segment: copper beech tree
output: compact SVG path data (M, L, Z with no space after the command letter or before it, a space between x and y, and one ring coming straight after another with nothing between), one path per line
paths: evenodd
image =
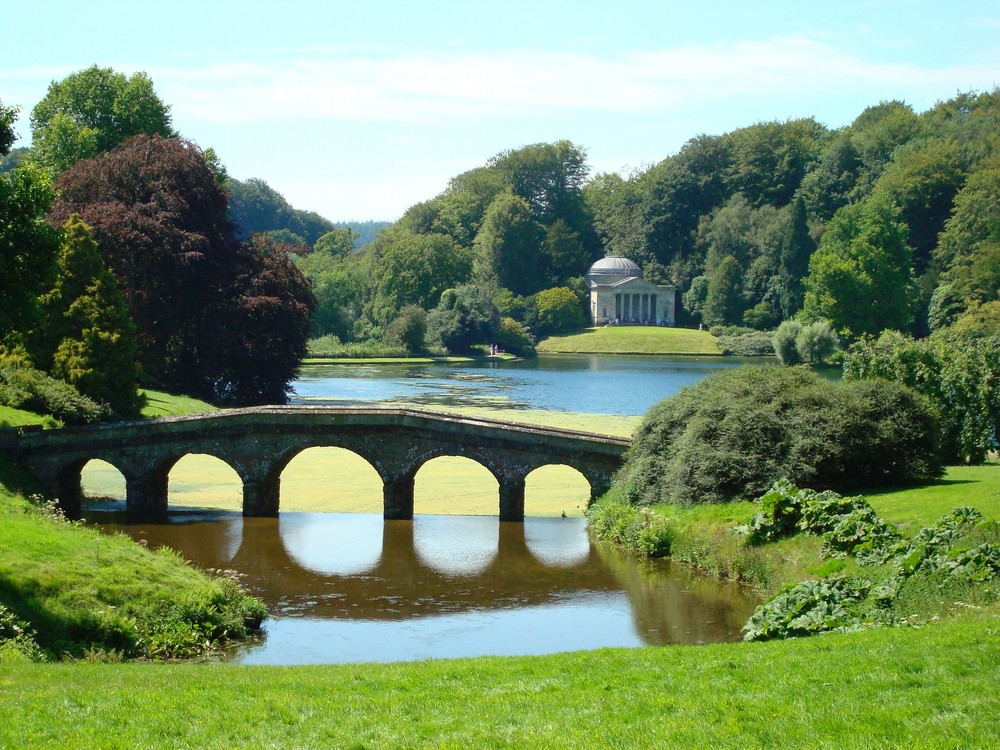
M140 363L146 376L165 388L225 404L283 402L305 349L309 324L315 305L310 286L279 246L239 242L227 212L227 196L198 148L185 140L139 134L106 154L78 162L60 177L57 186L59 197L48 218L59 226L74 212L89 226L107 264L119 282L137 330Z

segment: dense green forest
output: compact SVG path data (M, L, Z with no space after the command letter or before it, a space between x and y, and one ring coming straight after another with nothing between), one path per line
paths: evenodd
M30 115L32 147L13 148L17 107L0 105L0 242L5 309L0 314L5 362L31 366L72 384L101 403L135 409L130 399L111 395L101 362L133 360L140 369L112 387L143 379L223 403L282 400L309 337L332 350L353 343L402 349L463 352L492 341L514 353L530 353L536 339L586 325L588 266L606 254L626 256L640 264L647 280L677 287L680 324L771 332L789 320L816 340L804 349L821 361L831 353L819 333L829 330L847 344L890 329L915 336L989 338L1000 326L1000 91L960 94L921 113L899 100L872 104L845 127L833 130L811 118L755 123L726 134L693 136L677 153L631 175L591 174L584 147L567 141L514 147L451 179L443 192L411 207L397 222L335 222L293 207L262 179L233 179L213 149L200 149L173 129L170 112L145 74L126 75L95 66L55 82ZM87 256L72 270L59 265Z
M584 148L565 141L531 145L498 154L480 167L454 177L442 194L414 206L357 257L317 252L299 264L316 283L320 311L312 332L350 339L393 338L392 323L408 305L427 311L427 343L440 344L443 338L430 314L441 307L443 291L475 287L462 298L488 298L511 330L541 336L582 324L588 290L582 277L590 263L605 254L627 256L641 265L647 280L676 286L682 302L681 323L771 330L790 318L807 323L825 319L846 342L891 328L920 337L955 326L984 333L995 332L1000 313L1000 204L996 199L1000 177L1000 91L961 94L920 114L901 101L875 103L848 125L834 131L812 119L757 123L725 134L693 137L678 153L632 175L589 174ZM579 314L553 317L549 306L553 288L568 290L577 298Z

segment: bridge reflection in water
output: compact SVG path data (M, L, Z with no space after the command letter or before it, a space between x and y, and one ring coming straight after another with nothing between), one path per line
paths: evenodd
M701 580L666 564L652 565L623 557L611 548L590 544L583 519L530 518L523 524L498 522L495 517L419 516L414 520L384 521L378 515L287 513L280 518L243 518L236 513L176 511L165 524L127 524L125 512L90 512L87 517L111 531L123 531L154 546L167 544L201 567L236 570L249 589L266 601L274 617L266 623L267 640L235 658L248 663L307 663L402 660L494 654L531 654L602 647L736 640L755 602L738 588Z

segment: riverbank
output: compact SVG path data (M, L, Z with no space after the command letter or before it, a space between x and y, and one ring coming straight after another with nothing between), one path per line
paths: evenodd
M538 343L536 348L539 353L637 355L684 355L721 356L724 352L718 347L717 339L708 332L688 329L650 326L608 326L589 329L576 334L549 337Z
M428 364L466 364L479 361L508 361L517 359L516 355L505 353L477 356L411 356L371 357L315 356L308 357L302 360L302 365L405 365Z
M215 578L187 564L178 554L166 548L152 552L122 536L109 536L63 519L54 505L28 500L14 490L15 485L30 486L7 458L0 459L0 663L46 653L49 658L81 658L116 661L125 658L170 658L195 656L256 632L267 612L261 602L245 594L231 578Z

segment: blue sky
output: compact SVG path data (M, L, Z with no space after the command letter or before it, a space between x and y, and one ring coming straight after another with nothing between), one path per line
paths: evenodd
M761 121L813 116L831 128L848 124L868 105L901 98L920 112L960 91L988 90L1000 84L1000 3L969 0L938 2L890 0L791 2L556 1L388 0L262 2L258 0L155 3L51 0L44 3L16 2L0 10L0 101L22 106L18 146L29 143L28 115L52 81L96 63L125 73L145 70L172 111L175 128L202 147L214 147L235 178L261 177L297 207L314 210L333 220L398 218L408 206L439 194L451 177L507 149L566 138L586 149L593 172L631 172L668 157L698 133L716 134Z

